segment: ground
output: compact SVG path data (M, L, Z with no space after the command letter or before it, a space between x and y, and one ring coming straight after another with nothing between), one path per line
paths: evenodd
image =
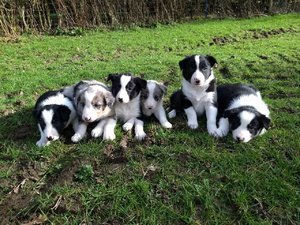
M75 36L24 35L12 43L4 39L0 43L0 180L0 224L216 224L299 224L299 163L299 153L300 95L299 91L300 57L300 17L298 13L248 19L202 20L180 24L158 25L154 28L134 28L111 31L106 30L86 31ZM181 78L178 63L184 56L197 53L213 55L218 61L218 67L214 70L219 83L252 83L260 90L271 111L272 125L266 134L247 143L236 143L230 135L222 139L215 139L207 134L204 117L199 118L200 126L197 130L189 130L184 116L169 120L175 128L168 130L164 129L153 119L146 124L147 139L142 142L135 141L132 134L123 132L120 123L116 129L117 139L111 143L89 137L78 144L70 143L71 130L67 130L61 139L45 148L38 148L35 144L40 136L31 112L36 100L43 92L75 83L82 79L96 79L104 82L110 72L131 72L144 78L165 81L168 85L168 93L164 103L167 109L170 94L180 87Z

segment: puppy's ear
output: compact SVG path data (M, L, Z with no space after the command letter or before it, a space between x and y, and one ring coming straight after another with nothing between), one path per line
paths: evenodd
M260 117L259 115L259 119L265 129L269 129L271 121L270 118L269 118L262 114Z
M109 74L107 77L107 81L112 81L112 83L115 79L117 75L118 74Z
M184 70L182 69L186 68L189 57L188 56L186 57L182 60L179 62L179 64L180 70Z
M145 89L147 86L147 81L144 79L137 77L135 77L134 80L135 83L139 85L141 89Z
M113 108L111 107L113 106L115 102L115 98L112 94L112 93L108 91L108 92L105 93L105 99L106 103L109 108Z
M226 110L225 111L223 115L224 118L231 118L237 114L239 112L241 112L236 109L238 108L232 108L234 109Z
M165 94L167 93L167 85L166 87L163 83L159 83L158 85L162 91L164 95Z
M32 112L33 117L36 119L40 116L40 110L36 109L35 108Z
M71 111L68 107L64 106L59 106L57 109L58 114L59 112L60 118L61 118L65 121L67 121L69 118Z
M207 62L209 62L211 67L217 67L217 60L212 56L208 55L204 57L209 61Z

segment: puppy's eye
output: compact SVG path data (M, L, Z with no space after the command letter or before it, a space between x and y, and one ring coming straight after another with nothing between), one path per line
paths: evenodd
M98 103L97 102L94 106L95 108L100 109L102 106L102 104Z
M131 83L128 83L126 87L126 88L128 91L132 91L134 87L135 86Z
M159 98L156 94L154 97L155 101L158 101L159 99Z

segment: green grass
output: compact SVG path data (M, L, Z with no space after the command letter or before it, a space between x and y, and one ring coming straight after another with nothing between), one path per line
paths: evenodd
M299 156L300 94L299 90L300 80L300 18L299 13L249 19L201 20L187 23L156 27L152 29L140 28L112 31L87 31L81 36L22 36L18 43L0 42L0 214L3 224L16 224L32 221L45 221L50 224L262 224L300 224L299 185L300 163ZM167 107L169 94L180 87L181 79L178 63L184 56L195 53L212 54L220 63L214 71L219 83L231 83L235 82L252 83L260 89L271 110L272 126L266 134L245 144L235 143L231 136L217 140L206 133L205 118L200 118L200 127L196 130L189 130L183 118L171 119L175 129L165 130L154 120L146 124L145 130L149 138L141 143L134 140L132 134L124 134L119 124L116 128L117 139L112 142L104 142L99 139L86 139L78 144L70 144L70 131L60 140L45 148L36 148L35 143L39 137L39 132L31 115L31 111L38 96L46 91L75 83L82 79L96 79L104 82L107 75L114 72L131 72L137 75L143 74L146 79L168 81L168 95L164 103ZM20 188L16 188L22 181L26 182ZM16 193L9 193L15 188Z

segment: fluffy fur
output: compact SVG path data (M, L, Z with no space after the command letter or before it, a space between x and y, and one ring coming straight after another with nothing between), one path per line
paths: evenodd
M256 88L251 85L235 84L228 84L217 87L218 122L219 126L214 135L218 137L222 137L227 135L230 130L232 131L233 138L238 141L243 142L248 142L253 138L264 133L269 128L270 122L270 117L269 119L270 112L266 104L262 99L260 92Z
M100 137L103 133L103 140L111 140L115 139L115 134L111 131L109 123L114 115L114 107L113 107L115 100L109 88L104 84L100 82L93 80L89 81L85 80L76 84L76 85L65 88L64 93L72 97L76 108L79 120L79 123L77 131L71 138L73 142L78 142L85 136L88 124L93 123L91 122L99 121L95 128L90 132L93 137Z
M76 129L76 112L73 104L70 98L69 98L64 95L59 91L48 91L39 97L36 103L33 111L33 115L36 119L38 123L38 127L41 135L40 140L36 142L36 146L42 147L50 144L50 142L59 139L62 131L72 123L73 123L73 128Z
M172 124L167 120L165 111L163 107L163 98L166 93L167 89L165 85L156 81L152 80L148 80L147 83L147 87L144 89L142 89L141 96L141 107L143 116L150 116L153 114L159 121L162 126L166 128L172 128Z
M116 99L115 108L116 118L124 123L122 127L124 131L128 131L135 127L135 135L136 139L140 140L145 139L146 135L143 128L143 121L137 118L141 117L140 106L140 94L142 89L146 88L147 83L146 80L142 79L138 77L135 77L130 74L110 74L107 78L108 81L111 81L112 85L112 94ZM111 121L112 128L114 125Z
M216 121L217 109L214 103L216 96L216 80L213 73L213 67L216 66L217 61L214 57L206 55L193 55L185 58L179 62L180 69L181 69L183 78L182 83L182 88L171 95L170 102L170 111L168 114L169 118L175 117L177 112L183 112L187 115L188 125L192 130L198 128L198 122L197 117L201 115L206 111L207 123L207 128L209 133L214 133L217 128L216 125Z

